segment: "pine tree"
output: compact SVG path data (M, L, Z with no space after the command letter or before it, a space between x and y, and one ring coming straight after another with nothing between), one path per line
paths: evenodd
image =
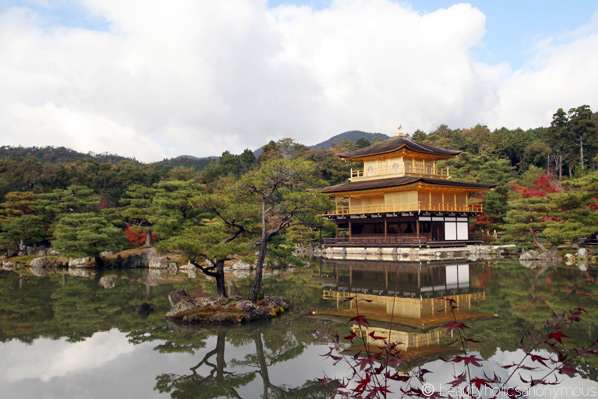
M254 301L258 299L261 284L263 268L268 248L268 241L273 235L281 233L293 224L298 223L308 224L313 223L319 223L320 216L330 205L329 199L319 193L306 190L317 186L316 167L314 163L300 159L289 160L285 159L274 159L261 164L260 168L245 175L241 181L238 188L240 197L247 201L258 204L260 209L260 233L258 238L259 248L254 282L248 299Z
M100 256L101 252L121 249L124 245L124 231L111 223L99 212L87 212L85 213L72 213L63 215L57 223L54 229L54 237L52 244L59 252L67 256L78 257L90 256L95 258L96 265L101 267L103 262Z
M3 250L18 250L19 254L23 254L28 245L42 242L46 237L41 218L34 214L33 208L38 198L37 195L31 192L11 192L6 194L6 201L0 205L0 232Z
M126 195L120 202L125 206L120 209L120 214L124 219L125 222L133 231L145 233L145 246L149 247L153 246L153 241L152 234L154 230L154 223L151 222L153 213L152 203L157 191L155 187L147 187L140 185L133 185L126 191Z
M256 208L254 204L240 203L229 190L218 190L217 193L200 195L193 198L191 202L194 209L199 210L205 215L209 215L209 219L202 220L201 224L188 225L182 232L159 244L158 248L163 251L174 251L182 253L188 260L206 275L215 278L216 282L218 295L226 297L226 292L224 272L224 262L231 259L233 255L243 255L249 253L251 249L249 238L250 229L255 223ZM203 260L207 261L207 267L201 264Z

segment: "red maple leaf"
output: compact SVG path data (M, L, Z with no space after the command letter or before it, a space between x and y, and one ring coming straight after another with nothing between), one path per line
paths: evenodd
M386 338L382 336L377 336L375 335L375 331L371 331L368 335L375 340L383 340Z
M465 356L458 355L453 358L452 361L457 362L457 363L462 361L467 365L471 364L477 367L481 367L482 366L479 362L484 360L475 355L471 355Z
M472 377L471 383L475 385L478 390L483 386L486 386L492 388L492 386L488 383L489 381L483 378L477 377L473 378Z
M364 357L366 358L361 358L357 360L356 361L356 366L357 366L362 370L371 365L372 365L373 361L373 359L369 357Z
M362 393L371 381L371 378L369 374L366 374L366 375L362 380L358 381L358 385L355 387L354 392L358 393Z
M595 355L598 354L598 350L589 350L585 348L581 348L581 349L575 351L580 355L583 356Z
M366 317L363 315L357 315L349 320L349 322L353 321L357 323L359 327L360 326L369 326L369 324L367 321Z
M564 337L568 338L570 337L566 335L560 331L555 331L549 334L549 338L553 338L554 339L561 344L562 344L562 342L561 338L565 338Z
M345 336L344 339L346 340L348 340L352 341L356 336L357 338L357 335L353 330L349 336Z
M448 335L452 332L456 330L467 328L469 328L466 324L456 321L450 321L443 326L447 328L446 335Z
M570 377L574 377L579 371L569 365L566 364L559 369L559 373L561 374L565 374Z
M543 365L543 366L548 367L546 363L543 361L548 361L548 358L543 357L538 355L530 354L531 359L532 361L536 361Z
M465 372L464 372L457 376L456 376L454 380L448 383L453 388L458 386L465 382L466 382L467 378Z

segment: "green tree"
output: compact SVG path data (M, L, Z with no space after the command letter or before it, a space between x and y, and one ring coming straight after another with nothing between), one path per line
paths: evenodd
M514 241L527 242L530 238L535 246L544 251L547 250L540 240L540 238L547 238L543 233L547 226L559 217L559 212L555 212L555 207L553 201L553 195L557 193L561 190L555 183L551 175L541 175L535 182L532 187L514 186L515 192L508 202L509 210L505 218L506 225L504 231L505 237ZM561 239L557 240L555 235L548 237L553 244L558 244Z
M421 130L419 129L417 129L412 135L412 139L415 141L420 142L424 142L427 138L427 134Z
M552 150L545 142L543 139L536 139L529 144L525 149L523 154L522 163L522 170L525 170L531 166L539 167L546 169L549 165L549 161Z
M317 174L319 178L325 181L330 185L338 184L346 182L350 178L351 164L338 157L332 150L318 149L316 150L310 150L306 153L304 158L315 163L317 170Z
M0 233L2 240L4 250L18 250L20 254L24 254L27 244L33 244L42 242L45 238L42 220L34 214L33 208L38 197L37 195L31 192L11 192L6 194L6 201L0 205Z
M73 213L63 215L55 226L52 244L58 251L67 256L79 257L90 256L94 257L98 267L103 266L103 262L100 256L101 252L121 249L124 245L124 234L123 230L113 225L102 215L98 212L89 212L85 213Z
M257 159L252 151L248 149L245 149L239 156L242 168L242 173L245 173L250 170L254 168L257 164Z
M463 144L461 148L462 149L473 154L487 154L491 145L491 133L487 127L483 125L478 124L474 128L470 129L465 129L460 132L463 139Z
M192 205L192 198L204 192L204 186L192 180L185 181L175 180L163 181L154 185L155 192L150 210L150 216L147 221L153 226L156 233L161 239L166 239L175 236L186 228L200 221L203 216L201 211Z
M184 166L177 166L173 168L168 172L168 180L182 180L184 181L195 180L198 174L193 168Z
M564 160L566 151L566 145L567 127L568 119L567 115L562 108L559 108L553 116L553 120L551 122L551 127L546 132L545 140L552 150L548 163L549 165L553 164L559 179L562 179L563 173Z
M126 195L120 202L124 205L120 210L120 215L124 218L124 222L133 230L139 232L144 232L146 235L145 246L149 247L153 246L152 234L154 229L153 216L154 210L152 207L154 196L156 195L157 189L153 187L147 187L140 185L133 185L127 190Z
M428 135L425 141L427 143L438 147L450 149L457 149L461 148L464 141L463 136L461 135L459 130L455 130L451 129L446 125L442 124L435 130Z
M76 185L72 185L65 189L55 189L50 192L39 195L39 198L34 208L39 213L49 215L55 217L64 213L69 213L86 212L92 209L98 209L100 206L100 197L94 194L93 190L85 186Z
M160 243L159 249L180 252L195 266L205 274L216 279L218 296L227 297L224 272L224 262L231 259L232 255L244 254L250 251L248 236L248 229L252 224L255 213L255 205L241 203L228 192L220 192L216 194L204 194L194 197L191 201L193 207L208 215L211 219L202 221L201 225L197 224L186 227L180 234ZM208 262L208 266L202 266L200 262L204 260Z
M250 150L246 149L241 155L234 155L227 151L223 152L218 161L213 163L206 167L202 173L202 181L206 183L211 183L222 177L231 176L237 179L257 164L257 160L254 155Z
M552 211L558 216L549 221L544 232L549 239L554 242L561 241L573 241L582 238L590 237L598 232L598 171L582 177L562 183L568 189L555 194L553 197Z
M244 176L239 185L240 194L250 201L255 201L260 206L260 234L258 238L259 248L254 282L248 298L253 301L257 300L260 292L263 268L268 248L268 241L273 235L281 233L294 223L302 223L306 224L315 223L320 216L330 205L329 199L319 193L306 190L318 184L315 174L315 164L301 159L288 160L280 159L263 163L258 170L250 172Z
M576 108L571 108L568 113L568 118L567 127L569 142L569 162L573 167L578 166L583 171L586 167L586 158L592 159L595 152L596 142L596 135L597 131L595 122L592 119L592 111L588 105L583 105Z
M280 149L274 141L270 139L270 142L263 147L262 151L258 157L258 163L260 164L267 161L281 158L282 154L280 153Z
M504 224L504 218L508 209L508 195L511 191L511 182L515 179L516 175L515 169L508 159L494 157L487 155L475 155L465 152L458 157L444 161L440 164L442 168L449 166L452 177L459 180L470 182L496 185L496 187L480 196L474 196L479 201L481 196L484 206L484 214L476 216L476 227L488 230L501 230Z
M35 214L41 219L47 230L49 235L51 235L56 224L63 215L68 214L94 212L99 210L101 200L99 196L95 195L91 189L85 186L80 186L72 185L65 189L55 189L47 193L40 194L36 202L32 207Z
M370 146L371 144L368 140L362 137L355 142L355 147L356 149L360 149L365 148Z

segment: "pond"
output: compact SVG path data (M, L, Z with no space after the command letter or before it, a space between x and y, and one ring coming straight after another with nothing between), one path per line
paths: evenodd
M163 316L169 308L167 294L181 287L196 295L214 294L214 284L203 277L160 270L21 270L0 272L0 397L5 398L281 398L324 398L333 396L334 387L319 382L323 376L343 377L352 375L347 366L324 356L329 350L329 340L314 337L313 329L328 320L328 327L342 337L359 330L349 319L355 316L357 306L377 334L390 334L399 342L406 363L429 370L424 381L440 393L453 378L455 364L448 365L440 358L453 355L457 349L446 344L452 340L445 326L452 315L445 310L448 297L460 305L455 316L469 326L466 333L483 342L471 343L471 353L490 362L485 371L489 374L521 358L520 339L525 333L543 330L553 311L559 314L578 307L587 310L581 321L565 331L564 345L579 348L597 338L598 310L596 275L592 271L560 267L525 268L513 261L420 263L333 261L313 260L310 266L268 275L264 281L264 292L283 296L292 306L288 313L272 321L245 326L188 326L169 323ZM598 360L587 356L575 360L571 365L585 374L571 377L554 373L562 383L527 393L532 397L598 397ZM251 284L251 279L229 275L229 293L245 295ZM342 355L351 357L363 348L345 340ZM136 307L145 302L155 309L150 313L138 312ZM534 376L535 370L523 372L524 379ZM362 302L345 301L357 294ZM545 348L537 356L551 356Z

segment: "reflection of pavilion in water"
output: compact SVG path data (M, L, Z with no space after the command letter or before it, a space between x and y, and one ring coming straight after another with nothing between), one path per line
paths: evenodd
M314 278L321 280L324 288L322 298L336 301L336 308L322 313L328 316L338 317L347 320L355 316L358 312L366 317L370 325L367 329L353 325L352 330L368 338L368 345L380 345L380 341L375 341L368 335L374 330L376 336L390 337L390 341L398 344L397 349L403 350L408 357L446 352L452 349L440 343L446 332L445 324L453 319L448 299L453 299L459 308L454 312L458 320L473 320L493 316L472 310L472 304L485 300L485 292L475 287L471 279L476 267L470 264L438 263L398 263L363 261L324 261L321 266L320 275ZM354 300L344 301L353 296Z

